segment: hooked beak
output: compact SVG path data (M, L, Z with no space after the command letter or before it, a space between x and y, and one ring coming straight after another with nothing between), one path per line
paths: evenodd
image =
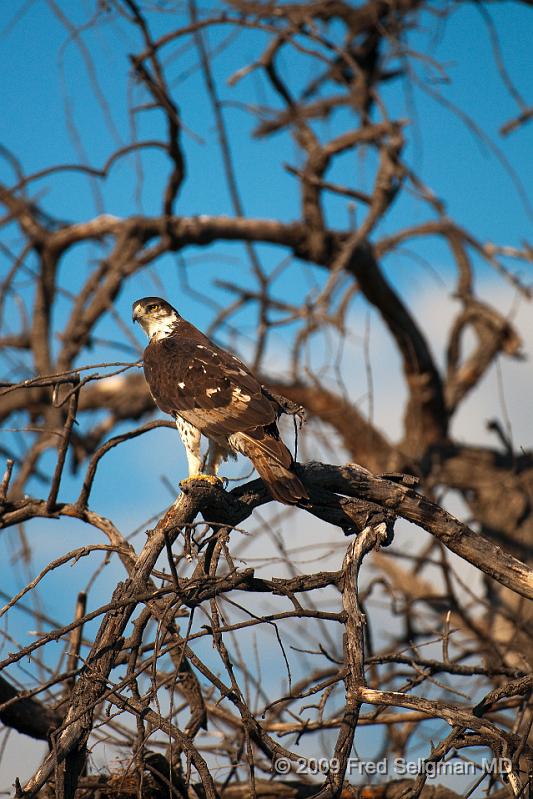
M133 323L138 322L140 318L142 315L142 311L140 307L141 306L136 306L133 308L132 315L132 321Z

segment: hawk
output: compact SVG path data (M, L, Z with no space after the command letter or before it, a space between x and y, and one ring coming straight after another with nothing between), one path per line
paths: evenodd
M144 372L152 397L159 408L174 418L187 454L189 476L216 476L220 463L235 452L248 456L275 500L292 505L308 498L307 491L295 473L293 457L280 437L276 421L284 409L263 387L240 359L214 344L199 330L186 320L165 300L157 297L146 297L133 302L133 320L139 323L150 340L144 352ZM202 433L209 441L207 461L202 473L200 442Z

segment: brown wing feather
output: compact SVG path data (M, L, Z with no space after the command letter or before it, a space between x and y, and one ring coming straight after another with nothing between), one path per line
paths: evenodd
M154 400L163 411L172 415L179 415L196 426L207 436L214 438L226 437L237 431L270 424L276 417L275 405L263 392L260 384L240 360L214 345L200 331L181 319L175 334L157 341L151 341L144 353L144 371Z
M281 465L287 468L291 468L293 461L292 455L280 437L276 424L271 424L268 429L262 428L257 428L240 433L253 444L255 450L261 450L264 456L275 460Z
M144 371L152 395L159 408L170 415L182 417L210 438L224 445L230 444L233 448L249 457L276 500L293 505L309 497L306 490L294 472L292 456L280 438L275 422L279 407L276 402L265 394L259 382L239 359L219 348L193 326L180 318L173 334L159 340L152 340L144 351Z

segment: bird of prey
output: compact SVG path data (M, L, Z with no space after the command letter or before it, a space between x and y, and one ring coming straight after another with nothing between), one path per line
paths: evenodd
M214 344L199 330L186 320L165 300L157 297L146 297L133 302L133 321L138 321L150 340L144 352L144 372L152 397L159 408L173 417L186 450L190 478L200 476L216 477L220 463L233 453L242 453L250 459L274 498L283 503L293 505L308 498L307 491L295 473L293 458L280 437L276 422L284 409L262 386L241 360ZM202 433L209 441L207 462L203 470L200 443Z

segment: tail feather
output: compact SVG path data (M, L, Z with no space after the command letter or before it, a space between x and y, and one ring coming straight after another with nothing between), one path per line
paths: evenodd
M274 499L286 504L293 505L304 499L308 499L308 494L305 488L295 473L291 470L271 458L267 457L258 449L255 457L250 456L257 471L267 486Z
M285 504L294 505L300 501L309 498L307 491L293 470L293 459L288 449L280 439L268 434L262 429L257 429L246 433L237 433L231 436L231 442L234 447L248 457L267 486L274 499Z

